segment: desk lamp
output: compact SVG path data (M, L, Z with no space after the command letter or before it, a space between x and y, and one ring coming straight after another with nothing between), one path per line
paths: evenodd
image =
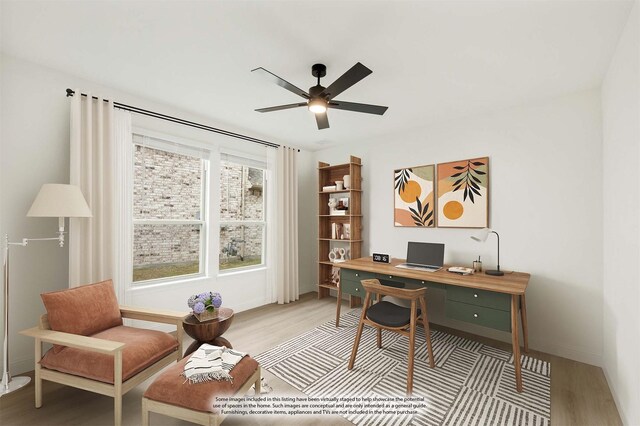
M489 234L492 233L496 234L497 238L497 270L486 270L485 272L487 275L502 276L505 274L500 270L499 258L500 250L500 243L499 234L495 231L488 228L483 228L470 237L475 241L480 242L485 242L487 239Z
M44 184L41 188L27 214L28 217L58 217L58 236L49 238L23 238L21 242L9 242L8 235L5 235L4 254L4 351L2 382L0 389L0 397L23 387L31 381L30 377L16 377L12 378L9 372L8 338L9 322L9 246L27 246L30 241L58 241L60 247L64 246L64 217L92 217L91 212L79 187L65 184Z

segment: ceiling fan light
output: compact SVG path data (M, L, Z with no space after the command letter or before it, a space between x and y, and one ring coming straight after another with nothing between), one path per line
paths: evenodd
M316 114L325 113L327 109L326 103L320 99L314 99L316 100L311 100L308 105L308 109L312 112Z

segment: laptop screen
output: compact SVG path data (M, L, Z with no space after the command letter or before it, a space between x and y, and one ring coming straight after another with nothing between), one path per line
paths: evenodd
M432 243L408 242L407 255L407 263L429 266L442 267L444 262L444 249L445 245L441 243Z

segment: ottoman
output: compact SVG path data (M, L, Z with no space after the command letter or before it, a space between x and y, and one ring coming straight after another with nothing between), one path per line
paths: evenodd
M257 396L260 392L260 367L257 361L246 355L230 372L233 381L212 381L194 384L189 383L181 374L189 357L183 359L166 370L157 377L145 392L142 401L142 426L149 426L149 413L154 412L187 421L203 425L219 425L226 416L214 407L217 396L225 396L244 395L254 383Z

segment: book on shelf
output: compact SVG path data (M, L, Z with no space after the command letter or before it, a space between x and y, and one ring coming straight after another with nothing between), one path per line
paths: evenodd
M343 235L343 224L339 223L333 223L331 224L332 232L332 239L342 239L341 235Z
M325 192L329 191L333 191L336 190L336 186L334 185L332 186L323 186L323 191Z
M330 215L335 216L341 216L348 215L348 210L331 210Z

